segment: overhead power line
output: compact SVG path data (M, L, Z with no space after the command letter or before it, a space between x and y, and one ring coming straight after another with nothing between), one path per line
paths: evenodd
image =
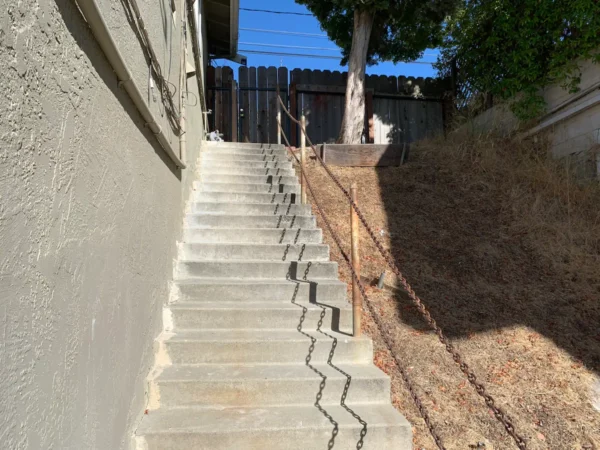
M302 36L306 37L317 38L328 39L327 35L320 34L293 32L278 30L267 30L263 29L245 28L240 27L240 30L245 31L276 34L287 35Z
M266 51L260 50L240 49L239 51L245 53L257 54L277 56L283 56L304 57L309 58L328 59L341 60L342 58L340 57L324 55L306 54L291 53L279 52Z
M307 13L292 12L280 11L269 10L259 9L243 8L239 8L240 10L252 12L256 12L267 13L285 15L307 16L313 16L313 14Z
M239 44L244 45L249 45L267 47L285 48L300 49L313 50L334 51L341 51L337 48L311 47L286 45L274 44L257 43L249 42L239 42Z
M265 33L287 35L300 36L314 38L329 39L327 35L323 34L304 33L298 32L292 32L280 30L272 30L262 29L246 28L240 27L239 29L243 31L248 31L252 32ZM267 46L267 44L257 43L242 43L240 44L250 45ZM423 56L433 56L437 57L439 54L431 53L424 53ZM317 48L320 50L332 50L334 49ZM305 47L308 49L313 49L309 47Z
M326 55L304 54L296 53L276 52L272 51L260 50L240 49L239 51L243 53L259 54L277 56L305 57L308 58L329 59L340 60L343 58L339 57ZM413 64L430 65L435 64L431 62L419 61L414 61L412 62L400 62L397 64Z

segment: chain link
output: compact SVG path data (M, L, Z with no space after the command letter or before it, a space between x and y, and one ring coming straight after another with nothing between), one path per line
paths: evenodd
M361 294L378 329L379 333L388 349L403 380L421 416L426 424L433 439L440 450L446 450L441 439L432 423L426 408L422 403L410 381L406 371L393 350L394 346L389 336L384 330L385 328L376 313L366 292L364 285L355 271L349 258L342 246L340 238L333 229L329 221L315 195L308 179L303 172L302 166L296 155L292 153L297 162L301 168L301 176L303 176L317 209L325 224L327 229L352 273L353 279L357 281ZM282 129L282 135L289 149L290 145L285 134Z
M503 425L507 432L513 439L519 449L523 450L527 448L526 442L516 431L511 419L503 409L496 405L494 399L486 390L484 385L479 382L475 374L445 335L427 308L416 294L398 267L391 253L384 247L367 221L364 215L353 200L348 190L344 188L339 179L335 176L319 154L306 132L300 127L317 159L330 177L346 197L377 248L390 268L397 277L400 283L407 293L409 297L430 327L434 330L439 339L479 396L481 396L496 418ZM313 198L314 202L344 258L348 264L374 319L377 317L373 312L361 281L354 271L350 260L343 250L339 241L322 210L301 165L301 173ZM434 434L428 420L423 414L424 408L415 393L409 388L414 400L430 430L438 447L443 448L438 436ZM386 342L403 377L408 386L406 375L390 347ZM287 115L296 123L301 123L293 118L279 96L279 101ZM298 163L300 163L296 155L292 151L292 154ZM286 137L286 142L289 148L289 143Z

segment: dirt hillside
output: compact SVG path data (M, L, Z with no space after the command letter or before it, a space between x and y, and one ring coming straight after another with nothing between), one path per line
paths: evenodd
M358 183L361 208L397 260L403 272L441 326L502 408L510 414L516 427L531 449L600 449L600 405L593 406L600 387L600 190L597 185L578 185L567 166L546 159L544 145L520 144L508 141L456 139L452 142L437 140L413 148L408 163L398 168L333 168L346 187L354 180ZM391 331L397 352L447 449L491 448L500 449L517 448L470 385L404 294L371 288L369 292L372 304ZM415 426L415 449L435 449L435 445L417 411L369 315L365 313L365 331L375 339L377 364L392 376L394 404ZM349 251L349 205L315 160L311 160L307 173L335 228ZM363 274L373 280L386 268L364 229L361 235ZM323 231L346 281L350 275L327 231ZM394 282L388 270L386 282Z

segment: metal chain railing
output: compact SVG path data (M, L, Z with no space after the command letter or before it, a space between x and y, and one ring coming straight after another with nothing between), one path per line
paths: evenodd
M437 335L439 339L479 396L483 398L486 404L494 414L494 416L503 426L516 443L517 447L523 450L527 448L525 440L517 433L511 419L503 409L495 404L495 400L487 391L484 385L478 381L477 377L454 346L448 339L420 298L416 294L398 267L392 255L384 247L367 221L364 215L353 200L348 190L344 188L340 181L326 164L310 139L304 128L299 126L317 159L330 177L346 197L377 248L390 268L397 277L400 283L424 319ZM293 117L279 96L279 103L292 122L300 125L300 121ZM320 211L314 192L309 188L316 205ZM302 168L302 175L308 187L308 180L304 173L304 168Z
M420 414L428 428L431 435L437 446L441 450L446 450L441 439L434 426L425 407L418 396L408 376L406 371L393 350L394 346L390 337L384 330L385 328L377 315L371 302L366 292L365 286L356 272L348 255L343 248L339 237L331 225L313 190L309 180L305 173L304 168L300 161L293 151L290 152L300 167L301 176L305 182L319 213L325 224L327 229L352 273L353 278L357 283L362 296L385 344L389 351ZM280 124L281 134L286 144L287 148L291 148L289 141Z

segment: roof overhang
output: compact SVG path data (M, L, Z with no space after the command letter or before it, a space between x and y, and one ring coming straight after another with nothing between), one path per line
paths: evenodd
M222 58L231 58L237 56L238 47L239 25L239 0L204 0L204 11L207 29L208 47L209 53L215 57Z

